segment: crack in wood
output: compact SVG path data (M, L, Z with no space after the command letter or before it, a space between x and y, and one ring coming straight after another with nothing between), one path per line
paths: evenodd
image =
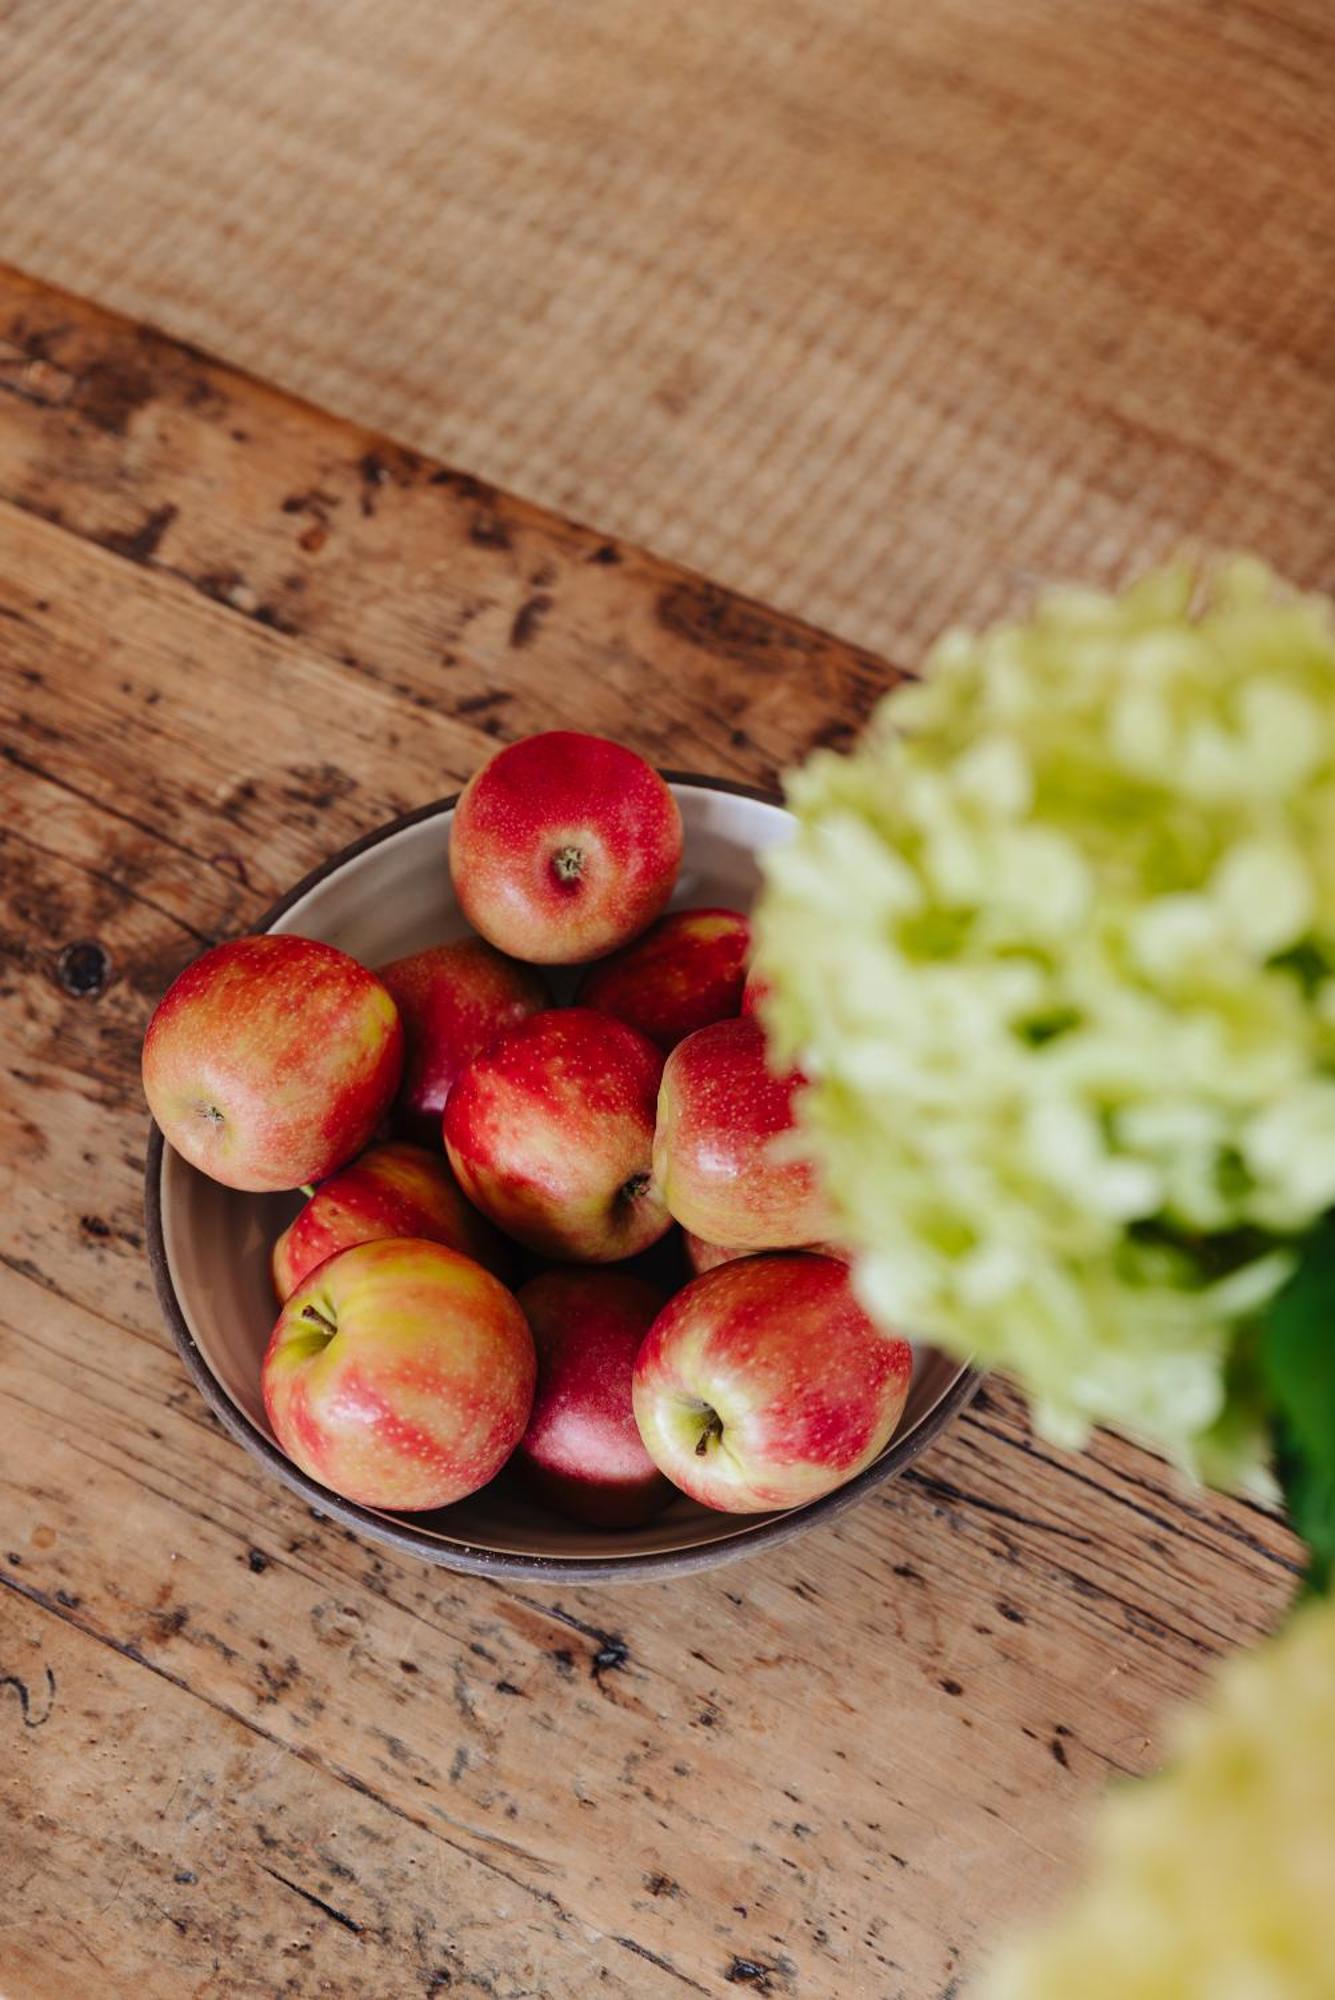
M688 1988L698 1993L707 1994L709 1989L684 1973L669 1960L633 1939L623 1935L613 1935L612 1942L670 1975Z
M327 1917L357 1937L367 1936L367 1927L325 1900L316 1893L305 1888L266 1863L258 1864L265 1873Z
M110 801L79 786L71 780L48 769L10 743L0 744L0 756L17 768L114 820L123 824L206 868L216 865L212 859L183 843L164 830L136 817Z
M1016 1508L976 1493L969 1493L945 1477L924 1473L917 1465L904 1469L902 1476L904 1482L920 1489L930 1497L969 1510L986 1513L1011 1524L1028 1528L1046 1535L1053 1535L1082 1547L1090 1546L1093 1537L1053 1521L1026 1514Z

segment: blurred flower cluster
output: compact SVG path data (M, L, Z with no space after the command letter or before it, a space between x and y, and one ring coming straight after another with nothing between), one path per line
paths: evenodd
M1215 1481L1265 1486L1267 1451L1255 1356L1258 1320L1293 1268L1296 1244L1335 1200L1335 623L1328 601L1284 594L1260 564L1239 560L1200 585L1185 569L1156 573L1117 597L1068 590L1047 595L1030 621L940 643L921 680L889 695L852 756L820 752L789 783L797 834L769 857L760 913L760 969L772 988L765 1011L780 1052L808 1074L802 1116L870 1308L882 1319L1015 1374L1048 1434L1075 1444L1091 1423L1112 1422Z
M1335 1988L1335 1604L1327 1599L1297 1617L1282 1637L1226 1667L1210 1704L1182 1719L1174 1763L1164 1775L1120 1790L1102 1808L1089 1878L1044 1937L1010 1951L983 1989L989 2000L1280 2000L1319 2000Z

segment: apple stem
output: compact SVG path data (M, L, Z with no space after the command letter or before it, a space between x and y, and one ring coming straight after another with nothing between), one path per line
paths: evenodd
M319 1326L328 1336L333 1337L337 1332L337 1325L331 1320L313 1304L308 1304L302 1310L300 1317Z
M645 1170L631 1175L622 1186L620 1192L621 1198L628 1202L634 1202L648 1191L651 1181L651 1174Z
M723 1437L723 1423L717 1412L710 1409L700 1436L695 1447L695 1455L705 1457L713 1440Z
M312 1198L316 1192L316 1188L314 1182L306 1182L301 1185L300 1191L308 1198Z

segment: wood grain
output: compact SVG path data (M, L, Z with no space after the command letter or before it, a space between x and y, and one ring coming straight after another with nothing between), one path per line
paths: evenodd
M135 1995L672 1996L686 1992L946 2000L999 1926L1050 1897L1069 1867L1089 1800L1113 1773L1150 1767L1163 1713L1226 1651L1274 1624L1293 1587L1296 1545L1259 1509L1182 1491L1161 1464L1110 1437L1075 1459L1035 1443L1016 1399L996 1385L908 1476L834 1526L755 1564L669 1586L551 1592L452 1578L372 1550L266 1482L202 1409L159 1325L143 1262L138 1037L162 985L207 940L242 929L283 885L341 842L461 780L495 741L561 720L619 735L660 761L762 782L815 741L840 741L892 676L876 659L294 403L168 343L10 275L0 278L0 632L4 815L0 860L0 1076L1 1726L5 1731L0 1984L13 2000L49 2000L82 1986Z

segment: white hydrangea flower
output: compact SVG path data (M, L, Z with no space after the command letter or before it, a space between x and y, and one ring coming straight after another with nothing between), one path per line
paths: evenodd
M804 1130L840 1215L869 1307L957 1351L1009 1368L1028 1386L1045 1429L1072 1441L1093 1421L1121 1425L1210 1476L1263 1484L1264 1447L1235 1357L1242 1334L1291 1269L1290 1245L1335 1199L1335 623L1328 600L1285 596L1262 566L1243 560L1221 569L1196 605L1188 572L1158 572L1119 596L1053 591L1025 624L942 640L922 680L889 696L852 756L818 753L789 783L797 835L768 856L758 947L779 1054L805 1068Z
M1048 1929L1008 1952L976 1990L980 2000L1204 2000L1322 2000L1335 1986L1335 1602L1328 1599L1300 1614L1282 1636L1226 1667L1208 1704L1182 1718L1174 1762L1163 1776L1120 1789L1102 1807L1087 1879Z

